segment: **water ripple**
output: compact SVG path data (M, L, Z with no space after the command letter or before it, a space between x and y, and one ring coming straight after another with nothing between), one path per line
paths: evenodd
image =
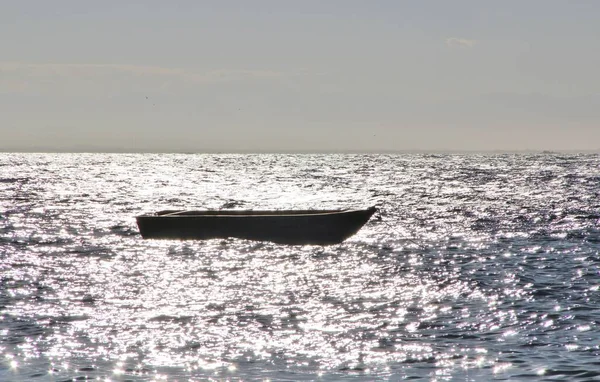
M340 380L426 379L431 380L595 380L600 374L598 337L600 333L599 286L600 158L596 155L537 154L457 155L341 155L0 154L0 381L96 379L125 380ZM287 246L230 239L195 242L141 240L133 216L144 212L172 208L313 208L362 207L377 204L380 212L356 235L338 246Z

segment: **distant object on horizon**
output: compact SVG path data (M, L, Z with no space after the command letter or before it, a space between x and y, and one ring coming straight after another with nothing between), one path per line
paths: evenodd
M218 210L193 211L175 210L165 210L154 213L137 216L136 220L142 237L146 239L158 239L203 240L219 238L235 238L259 241L268 241L281 244L298 245L325 245L338 244L358 232L376 211L375 206L361 210L290 210L286 211Z

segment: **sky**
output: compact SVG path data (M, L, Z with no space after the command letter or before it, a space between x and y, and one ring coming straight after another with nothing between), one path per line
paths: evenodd
M309 151L429 151L600 150L600 0L415 1L391 0L214 0L81 1L77 0L0 0L0 151L250 152Z

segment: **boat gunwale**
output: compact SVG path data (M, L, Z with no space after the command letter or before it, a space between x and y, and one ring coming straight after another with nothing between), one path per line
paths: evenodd
M273 217L290 218L317 216L323 216L353 213L364 213L376 207L370 207L366 209L345 209L323 210L227 210L164 210L153 213L140 215L135 218L191 218L196 217L233 218Z

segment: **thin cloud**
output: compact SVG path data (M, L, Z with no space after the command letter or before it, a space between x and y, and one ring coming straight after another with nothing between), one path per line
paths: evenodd
M196 69L117 64L84 64L62 63L34 63L0 62L0 85L5 90L22 91L33 86L46 86L59 83L63 86L67 84L87 84L96 83L99 87L106 81L114 81L116 77L121 81L128 78L128 81L137 81L141 80L178 82L190 84L204 84L253 80L259 79L268 81L300 74L289 73L273 70L235 69L223 69L204 71Z
M453 37L449 37L451 38L446 38L446 45L451 48L473 48L478 42L477 40L461 38Z
M154 66L126 65L120 64L82 64L60 63L43 63L39 64L7 62L0 62L0 70L6 74L10 72L21 71L26 71L37 74L72 75L80 75L93 74L102 71L112 71L140 75L173 76L179 76L200 81L215 81L234 78L239 79L245 77L273 78L282 77L286 74L280 71L268 70L234 69L221 69L203 72L190 69L173 68Z

